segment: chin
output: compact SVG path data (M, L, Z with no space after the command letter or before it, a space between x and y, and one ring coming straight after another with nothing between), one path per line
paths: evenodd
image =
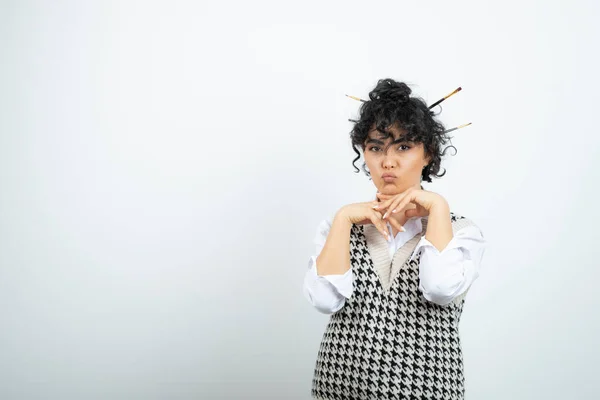
M391 184L386 184L379 189L379 192L383 194L390 195L396 194L398 193L398 189L395 185Z
M390 195L394 195L399 194L403 192L409 188L404 188L399 185L395 183L390 183L382 182L381 186L379 188L378 186L378 191L383 194Z

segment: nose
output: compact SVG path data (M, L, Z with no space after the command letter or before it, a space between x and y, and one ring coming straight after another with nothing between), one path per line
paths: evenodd
M397 166L396 163L395 159L387 154L387 152L386 152L383 158L382 163L382 167L387 170L388 169L392 169L396 167Z

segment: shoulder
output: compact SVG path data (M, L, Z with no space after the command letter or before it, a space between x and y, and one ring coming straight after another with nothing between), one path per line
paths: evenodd
M481 230L473 220L461 214L451 211L450 212L450 218L452 229L454 234L461 233L467 233L470 235L481 235ZM428 217L425 217L425 225L428 221Z
M317 227L315 240L320 241L324 241L327 237L330 231L333 224L336 214L335 212L328 215L320 221ZM364 226L362 225L353 224L351 230L351 235L364 232Z
M450 219L452 224L455 225L475 225L474 221L471 219L467 217L462 214L452 211L450 211Z
M335 213L331 213L327 215L319 222L319 223L316 230L316 239L319 239L326 238L330 230L333 223L333 221L335 217Z
M333 216L327 216L321 220L317 228L318 233L319 233L327 235L332 225L333 221Z
M459 232L473 236L483 236L480 227L471 219L461 214L451 211L450 216L452 227L455 234Z

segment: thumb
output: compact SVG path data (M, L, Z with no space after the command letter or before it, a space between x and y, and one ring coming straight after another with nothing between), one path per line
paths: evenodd
M414 209L409 209L405 211L405 216L409 218L415 217L420 215L417 208L412 208Z

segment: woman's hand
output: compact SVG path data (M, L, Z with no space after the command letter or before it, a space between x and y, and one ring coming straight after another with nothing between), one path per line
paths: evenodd
M374 209L374 205L379 204L377 201L372 201L368 202L356 203L343 206L337 213L336 216L342 218L352 224L357 224L359 225L373 223L377 228L386 239L389 240L389 233L386 224L383 220L380 212Z
M439 194L429 191L413 188L407 190L397 195L387 195L379 193L376 196L382 201L373 208L379 211L386 211L382 218L383 220L387 219L392 215L402 210L410 203L416 204L416 208L412 208L404 211L407 218L428 216L431 210L437 207L444 206L448 206L447 201Z

